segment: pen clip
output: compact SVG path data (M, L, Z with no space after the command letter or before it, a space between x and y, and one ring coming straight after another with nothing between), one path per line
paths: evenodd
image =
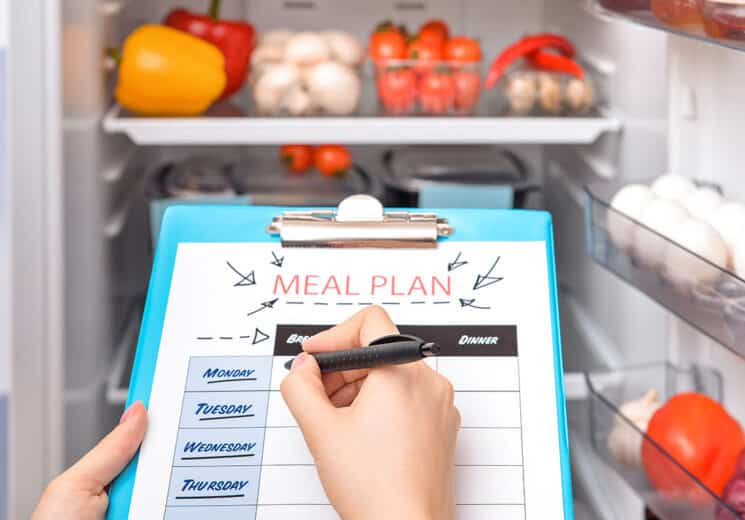
M415 336L398 334L389 335L380 337L374 340L367 345L370 346L375 346L399 342L406 341L411 341L419 343L419 344L424 343L424 340Z

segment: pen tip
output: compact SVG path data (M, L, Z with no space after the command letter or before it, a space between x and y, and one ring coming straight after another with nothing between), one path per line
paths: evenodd
M421 352L424 357L437 356L440 352L440 348L438 344L430 342L424 344L421 348Z
M290 370L292 366L292 364L294 360L294 358L291 359L285 362L284 367L288 370Z

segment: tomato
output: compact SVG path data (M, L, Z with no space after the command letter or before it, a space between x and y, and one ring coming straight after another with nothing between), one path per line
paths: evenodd
M698 504L711 499L692 482L689 476L671 464L666 454L670 456L714 493L721 496L727 482L733 475L739 454L745 446L745 436L740 426L719 403L704 395L695 393L687 393L674 396L654 414L648 426L647 434L663 451L649 442L642 442L642 460L647 476L657 490L670 499L687 499Z
M433 114L443 114L452 109L455 101L455 83L452 73L434 70L423 75L420 81L418 90L422 109L426 112Z
M352 160L350 152L345 146L337 145L321 145L316 148L314 155L314 162L316 167L323 176L339 176L347 173L352 164Z
M294 144L282 145L280 151L280 158L287 170L296 173L301 173L306 171L313 165L313 147L309 145Z
M458 110L462 112L470 112L477 103L480 95L481 87L481 81L479 72L462 68L454 72L455 96L455 105Z
M405 59L407 47L405 37L396 28L379 30L371 34L369 42L369 49L370 55L374 62L378 62L395 59Z
M420 28L418 33L418 37L423 40L442 46L446 42L449 37L449 29L447 25L443 20L433 19L424 23Z
M378 95L382 105L388 113L399 115L411 112L416 101L416 74L411 68L385 68L381 67L377 77L377 85Z
M442 60L442 48L430 42L424 41L420 39L415 39L410 42L407 49L408 55L408 59L417 61L413 68L421 74L431 69L434 63Z
M446 60L461 63L471 63L481 61L482 55L480 45L477 40L463 36L457 36L448 40L445 45L444 52L444 56Z

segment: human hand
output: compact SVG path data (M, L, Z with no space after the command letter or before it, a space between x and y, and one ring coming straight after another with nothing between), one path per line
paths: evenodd
M433 520L451 520L455 518L453 471L455 444L461 418L453 403L453 388L449 381L422 362L371 369L321 374L315 358L303 353L295 361L291 371L281 384L282 395L300 427L315 461L319 476L330 502L344 520L388 519ZM383 308L369 307L337 326L308 339L302 346L307 353L360 347L381 336L399 333Z
M75 464L52 481L45 491L30 520L100 520L104 518L108 505L108 497L106 488L125 467L135 454L143 439L147 425L147 412L142 402L136 402L123 414L118 426Z

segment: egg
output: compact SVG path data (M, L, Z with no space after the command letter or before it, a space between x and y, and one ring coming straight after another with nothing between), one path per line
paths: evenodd
M696 189L695 184L688 178L675 174L667 174L659 177L651 184L651 189L657 196L682 203L688 195Z
M714 213L708 221L721 235L728 247L730 255L730 266L733 266L733 258L735 246L741 242L745 241L745 205L734 202L726 202Z
M648 186L638 184L631 184L622 188L614 195L610 205L615 211L607 211L607 228L613 242L621 249L628 249L633 245L634 233L638 225L627 217L639 221L645 209L656 198Z
M665 247L668 242L667 237L674 233L676 227L689 218L689 212L680 204L671 200L657 198L648 205L642 214L640 222L653 231L638 227L634 235L634 251L639 260L648 265L655 266L663 262Z
M709 223L690 218L675 227L669 238L676 244L668 244L664 253L664 274L673 282L683 286L714 281L720 274L720 270L710 264L722 267L726 267L728 252L726 244L719 234ZM711 264L701 259L707 259Z
M702 187L694 190L687 195L684 200L684 205L694 218L704 220L708 220L712 215L724 202L722 195L711 187Z

